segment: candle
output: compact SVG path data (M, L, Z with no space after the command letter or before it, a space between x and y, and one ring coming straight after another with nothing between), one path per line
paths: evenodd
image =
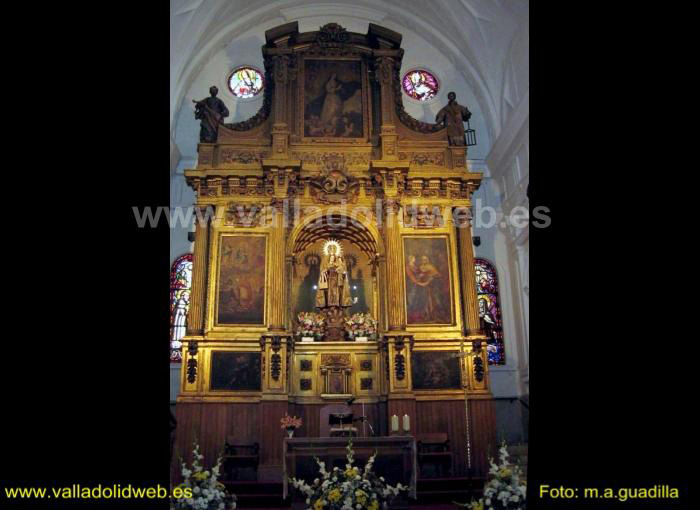
M403 429L406 433L407 432L410 430L410 419L408 415L406 413L403 417Z
M398 432L399 428L399 420L397 415L392 415L391 420L391 431L394 432Z

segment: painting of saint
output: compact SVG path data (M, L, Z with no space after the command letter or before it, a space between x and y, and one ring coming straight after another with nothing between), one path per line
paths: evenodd
M211 361L211 373L210 390L247 391L261 391L261 354L258 352L241 352L213 351Z
M422 238L405 237L404 242L406 293L407 324L451 324L453 320L450 269L447 238Z
M457 352L418 352L412 353L412 370L413 388L417 390L461 389L461 378L459 356Z
M234 324L264 324L265 292L265 238L260 236L223 236L221 241L218 286L218 297L217 324L221 325Z
M363 112L361 66L360 62L347 61L305 60L304 98L304 137L320 137L359 138L363 137Z

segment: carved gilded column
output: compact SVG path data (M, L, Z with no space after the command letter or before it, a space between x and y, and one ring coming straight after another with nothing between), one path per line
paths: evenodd
M399 221L400 205L397 199L390 198L384 200L383 204L385 225L386 259L386 272L388 312L388 327L389 331L404 330L406 321L403 300L404 272L402 262L402 251Z
M269 241L270 245L268 266L269 270L269 311L270 315L269 326L271 331L285 331L286 306L285 247L285 224L283 210L283 200L274 200L271 205L271 220Z
M398 160L398 156L396 148L397 142L397 137L396 128L393 122L392 110L394 107L394 100L393 80L395 76L395 59L390 56L385 55L381 55L376 58L375 65L375 69L376 75L380 84L381 110L381 123L380 130L382 146L382 160Z
M280 54L272 57L273 69L275 84L274 111L272 130L272 136L273 158L284 158L288 157L289 128L288 124L290 96L289 98L288 82L293 66L294 57L287 54Z
M211 226L211 217L213 210L211 206L198 207L195 225L195 234L193 260L192 285L190 297L190 303L187 321L187 335L199 335L203 334L206 306L206 293L209 263L209 242Z
M462 276L461 281L464 306L465 324L466 334L474 334L479 332L480 326L479 314L475 283L474 256L472 239L471 216L470 210L466 207L454 208L454 223L458 233L460 265L462 269Z

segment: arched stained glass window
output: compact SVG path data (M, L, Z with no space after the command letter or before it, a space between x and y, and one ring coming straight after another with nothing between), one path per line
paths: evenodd
M228 81L229 90L238 98L251 98L257 95L263 90L264 84L263 74L257 69L249 66L243 66L235 69L231 74Z
M485 259L474 258L477 295L481 325L489 339L487 347L489 365L505 365L505 353L498 279L495 267Z
M189 307L192 275L192 254L186 254L177 258L173 264L171 269L170 280L170 311L171 315L170 338L170 358L171 362L182 362L182 343L181 339L185 336L186 330L186 318Z
M439 89L439 85L437 79L433 74L425 70L418 69L407 72L403 77L402 84L404 92L410 97L416 100L422 101L426 101L435 97Z

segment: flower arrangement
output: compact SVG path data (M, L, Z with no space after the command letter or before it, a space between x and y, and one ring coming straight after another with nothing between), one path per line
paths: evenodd
M302 312L298 314L297 320L298 318L297 335L300 337L312 337L319 339L323 336L325 329L325 318L321 314L313 312Z
M500 463L496 464L491 457L489 474L493 477L485 484L483 498L467 504L457 504L462 507L471 510L521 510L526 508L526 481L521 479L522 473L521 468L517 465L509 463L506 443L504 441L499 451Z
M347 333L350 338L360 337L364 336L369 337L375 337L377 332L377 321L368 313L357 313L344 319Z
M307 510L374 510L385 509L394 498L408 488L399 484L394 487L387 485L383 477L378 477L372 470L376 454L372 455L363 469L354 465L354 451L350 440L347 447L347 463L344 471L336 467L330 472L326 470L325 463L316 458L321 478L315 479L313 483L309 485L305 481L290 477L291 484L306 497Z
M190 469L181 459L183 482L177 487L183 490L186 496L173 500L172 508L176 510L232 510L236 508L236 497L226 493L225 486L218 481L222 458L220 454L215 465L211 470L205 470L201 463L204 457L199 451L199 446L196 440L194 444L192 465Z
M301 418L294 416L290 416L285 412L285 416L280 420L282 429L286 429L290 437L292 437L294 430L301 427L303 422Z

